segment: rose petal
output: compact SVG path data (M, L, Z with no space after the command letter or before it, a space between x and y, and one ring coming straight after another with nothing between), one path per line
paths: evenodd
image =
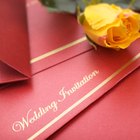
M88 6L85 10L84 14L87 21L92 28L92 29L97 30L104 26L107 26L105 25L110 24L116 20L117 16L122 10L120 8L113 5L109 6L111 5L106 4L102 3L104 4L92 5Z

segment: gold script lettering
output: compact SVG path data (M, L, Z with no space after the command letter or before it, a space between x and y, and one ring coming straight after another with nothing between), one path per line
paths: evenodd
M99 74L99 70L94 70L91 74L87 75L84 76L81 81L74 83L73 87L72 87L68 90L64 89L66 88L64 86L59 92L60 97L61 95L61 99L58 99L58 102L62 102L69 96L75 92L80 88L84 86L86 84L96 76Z

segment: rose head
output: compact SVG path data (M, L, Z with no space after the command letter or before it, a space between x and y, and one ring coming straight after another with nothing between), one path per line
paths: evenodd
M127 48L130 44L138 38L140 37L140 14L137 13L129 9L123 9L115 5L111 5L103 3L100 4L92 5L87 6L84 11L79 17L79 21L83 28L85 33L90 40L90 41L94 42L99 45L104 47L118 49L123 49Z

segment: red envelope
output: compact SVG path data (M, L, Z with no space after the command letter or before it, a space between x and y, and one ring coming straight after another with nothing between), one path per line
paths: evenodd
M93 50L91 46L86 41L74 17L69 15L59 15L55 14L51 15L44 9L41 6L37 1L32 1L27 4L28 8L28 13L30 37L31 57L32 72L33 76L29 81L23 82L19 82L9 86L10 87L0 89L0 111L2 112L0 126L0 135L1 139L12 140L21 139L43 139L47 138L77 115L89 105L94 102L111 89L125 77L126 77L140 65L140 48L138 47L140 40L135 41L127 50L116 51L103 48L98 48L97 51ZM65 28L63 19L69 19L68 21L67 28ZM71 29L75 28L75 32ZM55 41L52 39L55 38Z
M76 16L68 14L60 13L62 14L53 13L49 13L45 7L37 0L27 0L28 21L29 31L30 42L31 54L32 73L34 74L51 67L61 63L80 54L85 52L93 48L92 46L88 45L88 43L82 29L78 23L76 17Z
M25 1L23 0L0 0L0 48L0 84L8 83L10 82L23 80L29 78L31 74L29 61L30 60L29 55L29 45L28 38L27 23L26 16Z

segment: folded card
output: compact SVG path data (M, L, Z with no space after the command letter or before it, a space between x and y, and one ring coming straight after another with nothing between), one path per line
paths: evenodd
M9 1L4 0L0 0L0 84L7 83L15 81L23 80L29 78L31 74L29 61L30 61L29 54L29 47L28 36L27 25L26 14L25 1L23 0L7 0Z

